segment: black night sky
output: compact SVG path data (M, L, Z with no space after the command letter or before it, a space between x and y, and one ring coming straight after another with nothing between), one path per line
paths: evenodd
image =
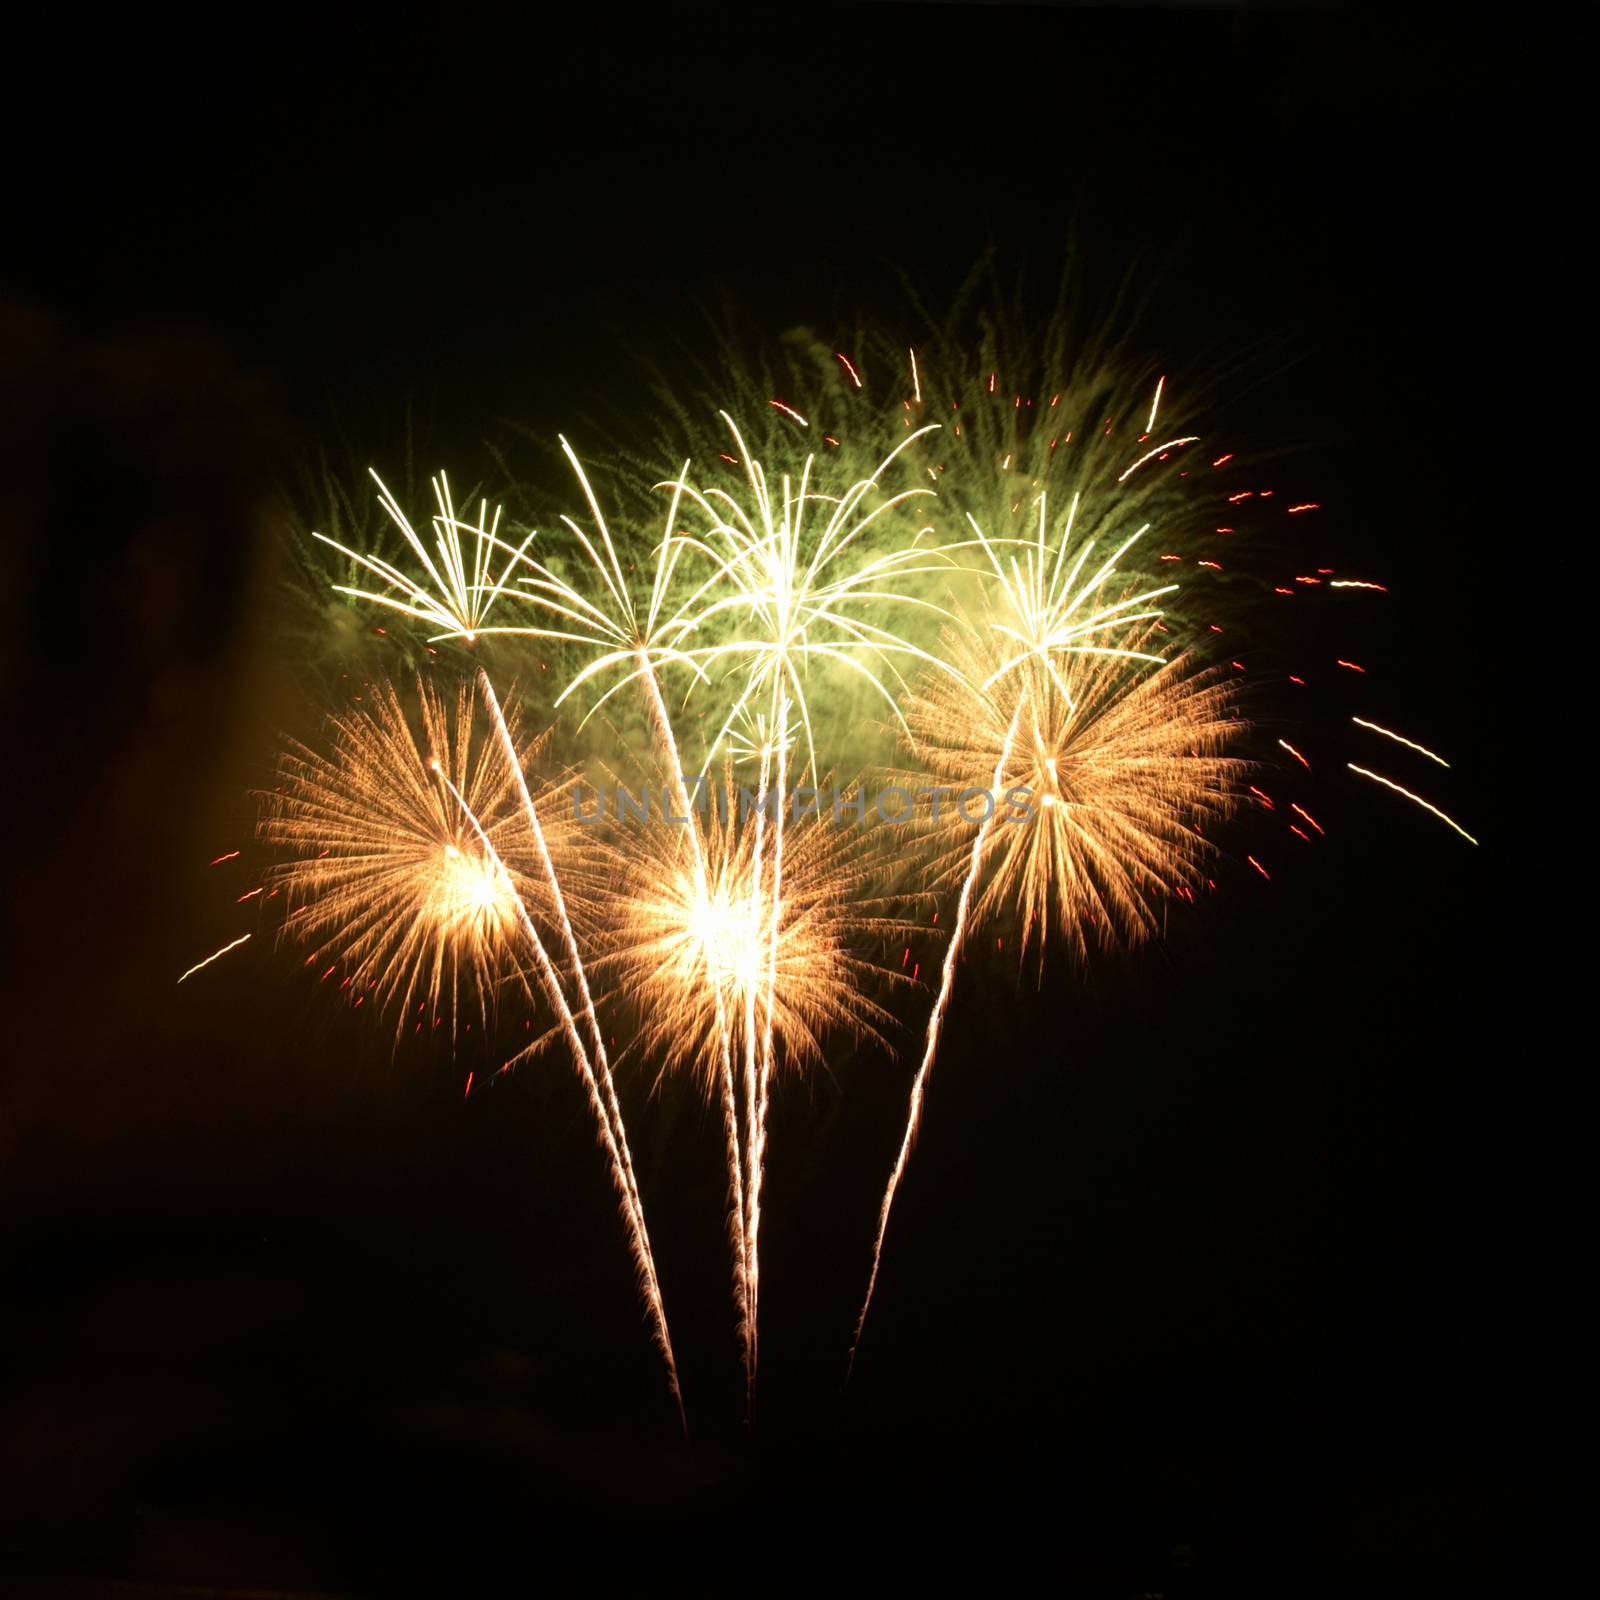
M0 262L0 652L11 733L10 977L0 1108L0 1581L122 1592L513 1593L596 1578L851 1591L929 1580L1119 1596L1409 1592L1533 1571L1566 1513L1552 1446L1563 1403L1546 1379L1563 1175L1539 1153L1552 1102L1515 1070L1527 907L1513 912L1503 681L1480 645L1507 595L1491 564L1511 539L1496 464L1532 426L1518 326L1530 313L1526 253L1552 257L1529 174L1556 141L1528 38L1314 9L1100 11L1034 6L868 6L526 16L518 28L453 14L341 36L269 15L217 16L211 40L142 29L21 45L8 64L8 213ZM572 1077L553 1059L464 1102L459 1072L333 1004L264 938L179 991L173 977L245 924L210 858L244 843L282 730L307 728L306 692L271 631L281 564L272 490L311 458L394 461L410 427L424 461L481 461L480 441L574 426L721 303L770 333L900 312L899 274L941 304L988 244L1049 280L1070 232L1108 282L1140 263L1162 273L1149 339L1183 355L1274 340L1285 369L1238 413L1259 435L1293 441L1340 559L1383 569L1400 619L1361 640L1390 704L1412 708L1455 759L1449 799L1485 842L1477 852L1399 801L1339 790L1327 844L1136 959L1037 984L991 953L968 962L855 1379L842 1395L843 1358L911 1067L862 1054L781 1093L770 1159L759 1428L740 1436L713 1118L686 1092L629 1101L696 1439L682 1447L636 1307L606 1182Z

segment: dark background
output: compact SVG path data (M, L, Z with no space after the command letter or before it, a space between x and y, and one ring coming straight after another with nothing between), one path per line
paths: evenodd
M515 32L462 16L338 37L262 14L259 35L25 37L9 67L7 244L0 262L0 514L8 532L3 641L16 824L0 1151L5 1297L0 1424L0 1576L436 1594L658 1572L711 1588L1023 1572L1106 1595L1346 1592L1532 1573L1569 1513L1558 1465L1556 1245L1565 1178L1543 1149L1552 1100L1521 1024L1528 903L1513 883L1504 668L1488 648L1520 537L1499 464L1534 430L1529 311L1564 252L1537 198L1560 131L1531 32L1303 10L1113 12L914 5L637 17L600 7ZM841 1397L842 1361L910 1069L863 1059L786 1090L775 1114L764 1274L761 1418L753 1444L739 1436L711 1119L681 1090L635 1112L642 1171L697 1441L682 1448L631 1293L605 1180L573 1082L553 1061L467 1100L448 1060L389 1049L260 939L179 991L173 976L245 925L215 855L243 844L280 729L305 723L300 690L272 640L273 484L320 443L383 461L410 427L435 460L464 463L509 418L551 430L721 292L769 330L899 311L896 269L938 304L988 243L1050 275L1069 227L1110 277L1141 257L1166 269L1151 337L1176 350L1283 337L1296 365L1250 404L1262 435L1313 441L1294 468L1331 509L1322 531L1347 564L1382 565L1401 622L1364 642L1391 705L1456 758L1444 795L1481 850L1377 792L1329 796L1329 844L1231 892L1138 961L1043 983L975 954L946 1041L855 1380Z

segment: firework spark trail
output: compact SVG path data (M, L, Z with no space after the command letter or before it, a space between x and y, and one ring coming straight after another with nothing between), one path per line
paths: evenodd
M942 1025L969 919L972 894L999 802L1004 773L1021 720L1026 697L1020 697L994 770L990 791L996 801L978 828L973 844L968 870L960 892L956 914L942 968L940 990L929 1018L923 1056L913 1083L904 1137L881 1204L869 1280L853 1335L847 1365L846 1382L851 1374L878 1277L884 1239L892 1206L918 1132L926 1084L938 1046Z
M1352 716L1353 723L1390 739L1422 755L1444 768L1449 768L1449 763L1430 749L1387 728L1365 719Z
M246 933L226 944L209 956L187 969L176 981L181 984L186 979L209 965L251 938L251 933Z
M655 1327L656 1339L666 1367L669 1386L685 1437L688 1431L673 1349L642 1211L637 1208L636 1195L596 1075L569 1006L557 972L520 894L514 897L517 915L533 952L546 996L559 1018L607 1154L645 1298ZM503 871L505 865L461 794L435 759L433 770L457 801L491 860Z
M637 1225L646 1242L645 1254L651 1276L650 1291L657 1304L662 1298L645 1229L643 1207L619 1102L585 969L554 863L506 721L486 670L480 668L479 685L524 808L536 845L573 971L593 1046L593 1058L604 1093L615 1139L621 1157Z
M1435 816L1470 843L1478 845L1479 841L1436 806L1390 779L1352 763L1347 763L1349 769L1378 783L1401 795Z

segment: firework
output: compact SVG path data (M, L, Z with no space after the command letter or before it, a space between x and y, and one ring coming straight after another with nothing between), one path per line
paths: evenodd
M768 889L759 885L755 841L762 809L727 791L703 797L702 874L687 843L690 830L654 813L603 843L611 894L606 953L596 966L637 1016L636 1048L663 1071L694 1071L712 1092L716 1044L724 1016L741 1053L753 1012L757 1048L767 1035L766 1000L771 991L774 1056L796 1071L821 1061L824 1038L841 1033L857 1040L875 1038L891 1019L865 992L883 969L865 952L906 926L872 887L877 866L868 832L834 824L826 815L790 822L785 860L785 886L774 927L770 856L761 872Z
M486 1015L505 986L547 999L566 1045L593 1110L675 1394L673 1358L601 1012L630 1014L634 1049L659 1072L692 1073L720 1102L735 1300L750 1416L756 1379L763 1182L774 1077L815 1064L834 1037L881 1042L888 1021L873 946L902 924L879 892L888 870L858 831L795 818L789 800L867 726L902 740L909 784L954 796L911 841L923 885L956 901L900 1146L883 1198L851 1363L873 1298L890 1214L913 1147L966 939L986 919L1009 918L1025 958L1054 944L1073 960L1154 937L1173 896L1192 897L1241 777L1231 685L1294 648L1289 684L1307 684L1305 613L1333 591L1386 591L1384 584L1290 558L1280 531L1320 505L1259 474L1263 458L1224 442L1199 451L1201 388L1124 355L1137 312L1131 300L1033 318L986 264L951 317L906 343L863 332L843 346L791 333L775 363L728 350L682 362L644 439L611 440L621 471L610 516L571 444L559 441L582 498L551 539L502 534L499 510L462 514L440 473L431 536L417 533L380 481L381 506L404 546L359 555L360 537L317 537L348 561L338 591L421 623L434 643L505 635L556 644L559 707L578 704L577 730L636 686L670 803L627 830L584 827L582 849L546 837L549 791L530 788L514 716L480 675L493 738L463 766L471 705L424 704L422 738L414 737L389 689L367 711L336 720L333 758L291 751L266 835L297 853L284 875L313 950L347 966L360 994L435 1015L471 1001ZM1267 756L1286 781L1311 782L1332 766L1313 729L1286 728ZM1251 788L1260 821L1311 842L1324 832L1310 809ZM706 774L718 764L753 783L749 807L707 804ZM1471 835L1419 793L1352 761L1347 769ZM1354 725L1442 768L1441 756L1359 715ZM1336 680L1371 684L1362 666L1328 647Z
M1097 566L1089 563L1098 541L1084 538L1070 567L1066 563L1080 500L1075 496L1055 536L1050 535L1048 496L1038 495L1036 532L1031 540L1009 540L1002 546L988 536L975 518L968 517L976 543L988 561L998 594L989 622L990 634L1007 647L979 682L985 691L1025 663L1039 667L1064 690L1064 680L1053 662L1058 655L1096 655L1158 663L1160 655L1107 641L1126 628L1156 620L1163 614L1150 603L1177 591L1172 582L1109 601L1106 597L1122 558L1149 531L1148 523L1120 541Z
M361 706L330 717L331 755L295 744L279 760L279 788L263 798L262 840L289 853L272 876L294 908L285 927L312 947L312 957L345 967L347 989L398 1010L401 1033L417 1008L430 1021L448 1011L453 1035L463 999L487 1020L500 987L517 979L519 969L512 955L520 893L538 891L504 864L506 847L521 827L509 765L498 743L474 739L471 694L463 687L452 703L419 680L420 729L414 729L392 684L379 684ZM492 850L481 842L471 819L476 817Z
M885 670L903 688L895 658L936 659L870 614L879 608L939 610L905 589L908 577L949 570L949 561L925 541L927 523L903 537L905 507L933 491L920 488L878 492L883 475L910 444L935 430L933 425L916 431L881 459L873 470L834 495L818 486L816 456L807 453L796 474L780 473L775 486L766 467L750 453L735 421L724 414L743 472L747 502L722 486L697 487L684 476L673 485L704 516L705 526L683 542L703 553L716 569L718 582L699 606L686 606L673 626L673 638L687 657L735 671L738 693L709 749L713 756L744 710L770 702L769 725L778 730L795 714L804 733L807 756L800 775L818 770L807 673L814 664L830 664L856 676L898 717L896 698L883 679ZM891 531L891 547L872 554L868 534L879 526ZM726 635L703 645L684 642L715 631Z
M1132 652L1070 654L1058 664L1031 659L976 697L945 676L931 676L906 710L925 776L956 794L976 786L996 795L1001 821L989 831L982 886L971 912L980 923L1005 908L1015 912L1023 948L1056 932L1081 957L1095 944L1106 947L1140 942L1157 930L1162 902L1194 883L1210 847L1199 830L1227 814L1244 763L1219 753L1242 732L1231 712L1232 693L1213 670L1196 672L1183 657L1151 669ZM973 824L948 806L928 838L930 882L953 888L967 871ZM994 672L996 655L969 636L952 641L953 660L966 672Z
M432 520L434 547L432 554L375 471L381 505L422 567L423 577L412 576L373 553L360 553L319 532L312 535L382 581L385 590L376 592L347 585L333 585L336 591L417 618L438 629L433 639L460 637L473 643L519 564L536 534L531 531L518 547L498 538L501 507L495 507L491 516L487 501L481 501L478 522L467 522L457 514L446 475L441 472L432 481L437 510ZM496 561L503 551L506 556L497 579L494 575Z

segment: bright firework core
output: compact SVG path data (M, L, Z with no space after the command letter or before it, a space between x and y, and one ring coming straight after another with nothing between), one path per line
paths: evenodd
M503 867L476 848L463 849L458 843L446 843L437 855L427 901L430 914L444 937L471 941L509 935L516 917L515 893Z
M723 885L701 895L685 877L676 884L685 924L674 963L684 981L696 981L702 970L725 995L740 1002L760 985L765 973L756 907L749 895L737 895Z

